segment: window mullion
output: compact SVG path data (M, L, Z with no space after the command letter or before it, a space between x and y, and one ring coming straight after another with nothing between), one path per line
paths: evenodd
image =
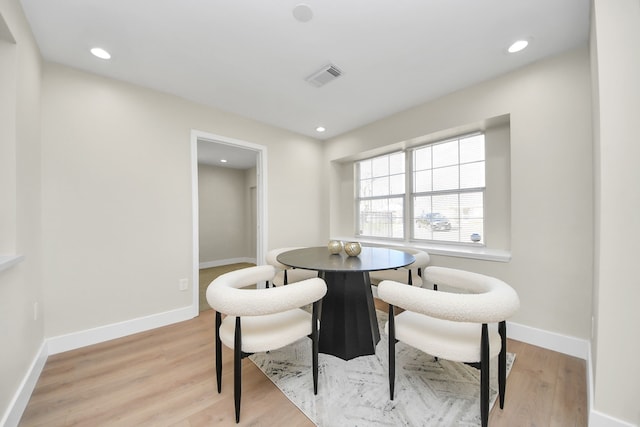
M484 192L486 187L476 187L472 188L466 188L458 190L445 190L431 191L414 193L410 194L414 197L429 196L434 196L450 194L458 194L467 193L480 192Z
M412 150L407 150L405 153L405 178L404 211L404 233L403 240L407 241L413 234L413 200L412 196L414 189L414 166L412 155Z

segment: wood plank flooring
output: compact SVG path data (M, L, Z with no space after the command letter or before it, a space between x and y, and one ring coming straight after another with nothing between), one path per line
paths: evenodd
M253 266L256 264L243 262L243 263L228 264L219 266L201 269L199 271L199 311L205 311L211 309L206 299L206 291L209 285L214 279L223 274L232 271Z
M233 402L232 352L225 348L223 352L223 387L221 395L216 392L214 362L214 312L209 310L192 320L49 357L19 426L168 426L187 427L235 425ZM490 415L489 426L587 426L585 361L509 339L508 350L516 354L516 360L508 379L505 409L501 411L496 404ZM310 420L290 402L251 361L243 359L243 378L241 426L313 426Z

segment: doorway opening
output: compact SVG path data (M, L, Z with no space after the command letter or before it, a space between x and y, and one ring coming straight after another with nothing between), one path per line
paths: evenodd
M192 207L193 219L193 272L192 276L193 290L193 315L198 316L201 296L198 285L200 268L213 267L227 263L245 262L249 261L259 265L263 264L267 245L266 225L267 221L266 202L266 147L253 143L199 131L191 130ZM232 185L225 187L224 181L232 182L237 176L245 189L234 189ZM205 186L216 191L228 192L209 198ZM225 222L234 223L233 227L225 226Z

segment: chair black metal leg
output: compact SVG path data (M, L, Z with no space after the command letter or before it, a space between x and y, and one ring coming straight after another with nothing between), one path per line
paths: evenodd
M501 338L501 350L499 354L498 378L499 398L499 404L501 409L503 409L504 405L506 389L506 356L507 352L506 329L506 321L500 321L498 327L498 331Z
M283 284L286 285L288 284L288 280L287 271L285 268L284 273Z
M313 303L312 314L312 365L313 379L314 395L317 395L318 383L318 343L319 339L318 334L318 310L319 302L317 301Z
M412 274L412 272L410 268L408 271L408 283L411 287L413 285Z
M489 346L488 329L487 324L482 324L481 341L481 380L480 399L481 421L482 427L487 427L488 423L489 407Z
M221 393L222 366L222 356L220 335L221 317L221 313L216 311L215 322L215 331L216 361L215 359L216 367L216 373L217 387L218 393Z
M395 326L394 309L393 305L389 304L389 316L388 333L389 349L388 347L389 355L389 378L390 396L390 400L394 399L395 370Z
M242 345L241 334L241 324L240 317L238 316L235 323L234 348L234 393L235 411L236 423L239 423L240 413L241 387L241 364L242 354L241 349Z
M433 289L434 291L438 291L438 286L435 282L433 285ZM434 357L434 359L436 362L440 359L438 357Z

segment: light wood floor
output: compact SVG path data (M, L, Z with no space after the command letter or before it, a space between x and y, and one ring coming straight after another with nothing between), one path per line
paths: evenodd
M211 309L206 299L206 291L209 285L214 279L223 274L232 271L253 266L256 264L251 263L236 263L234 264L229 264L215 267L200 269L199 272L199 311L203 311Z
M208 309L196 319L49 357L19 426L228 426L235 425L233 405L232 352L226 348L223 352L223 389L221 395L216 392L214 364L214 312ZM509 340L508 351L516 353L516 360L508 378L505 409L501 411L496 404L490 415L489 426L587 426L585 364L582 360L515 341ZM244 358L241 420L239 426L313 426L309 419L290 402L252 362Z

